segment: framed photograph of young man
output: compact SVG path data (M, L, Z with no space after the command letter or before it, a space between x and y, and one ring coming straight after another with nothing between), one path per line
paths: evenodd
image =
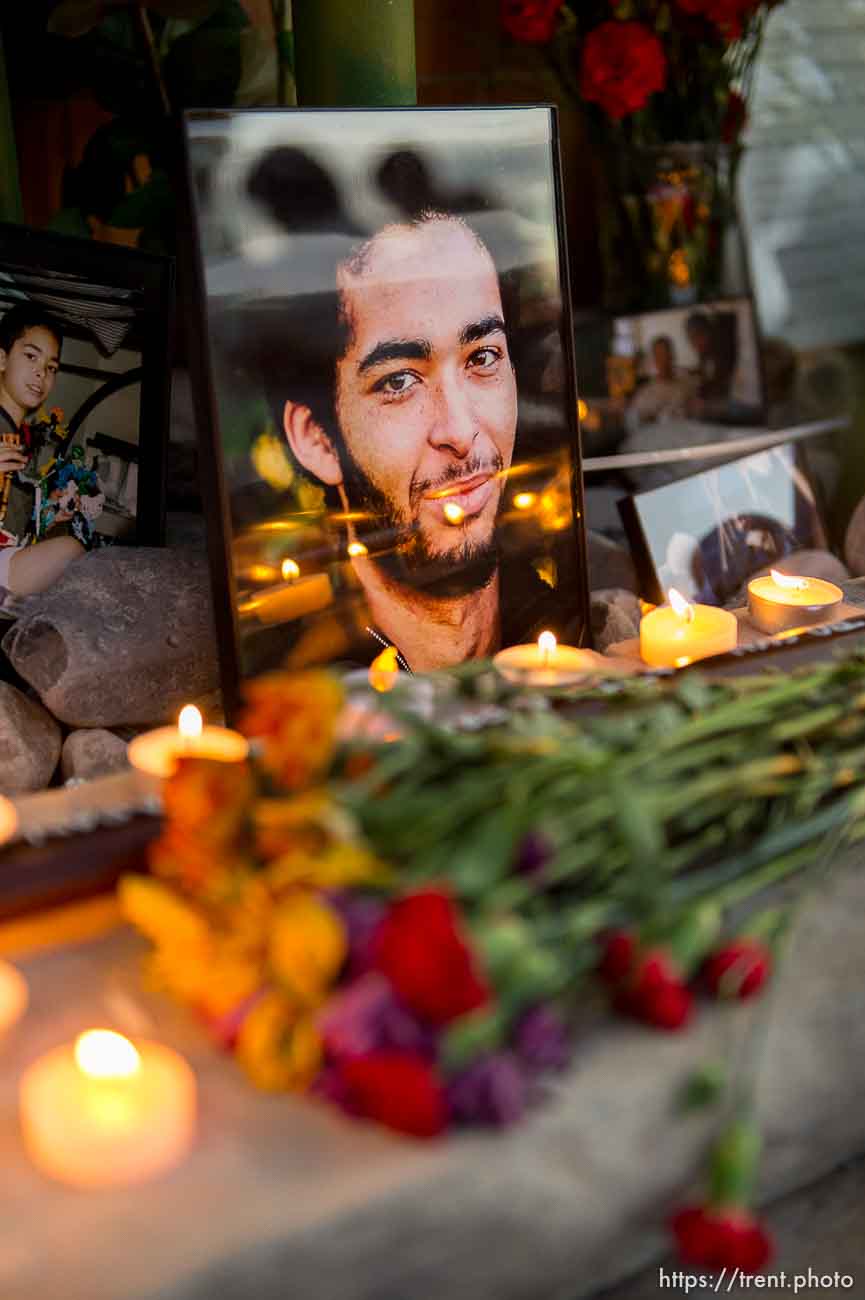
M187 116L186 140L201 306L195 371L204 467L209 470L215 591L229 712L238 680L277 665L367 665L388 646L404 671L421 672L452 666L549 631L574 645L587 643L588 605L576 399L554 108L524 108L209 112Z

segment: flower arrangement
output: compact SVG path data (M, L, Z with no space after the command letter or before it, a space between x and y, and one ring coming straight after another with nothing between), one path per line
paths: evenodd
M588 997L659 1032L682 1031L706 998L748 999L763 993L788 930L793 900L743 916L741 904L796 873L808 885L840 841L865 836L865 780L859 759L865 731L865 655L789 677L617 684L606 708L576 721L498 682L487 665L471 665L441 682L441 690L507 706L507 721L480 731L449 730L414 715L396 688L385 703L402 732L399 743L338 738L343 699L339 681L325 672L267 674L249 684L242 727L253 740L254 758L238 766L187 758L164 787L165 825L151 852L151 874L125 877L120 895L127 916L153 943L148 978L188 1004L259 1087L307 1092L407 1135L428 1138L461 1124L503 1126L519 1120L578 1049L574 1012ZM747 1209L759 1144L746 1108L723 1128L713 1155L708 1200L682 1211L671 1224L684 1258L711 1267L760 1268L768 1256L769 1239Z
M732 215L732 194L756 62L769 12L783 0L582 0L572 7L561 0L501 0L501 23L511 39L539 49L564 93L582 106L605 171L601 183L605 211L602 226L612 305L642 309L694 301L718 292L720 285L721 234Z

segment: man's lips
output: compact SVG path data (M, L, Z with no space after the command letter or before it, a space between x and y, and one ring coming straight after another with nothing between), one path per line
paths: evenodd
M425 498L442 518L447 518L445 507L452 513L456 510L462 511L463 516L472 516L480 513L493 494L497 475L493 474L482 474L449 483L443 488L429 493Z

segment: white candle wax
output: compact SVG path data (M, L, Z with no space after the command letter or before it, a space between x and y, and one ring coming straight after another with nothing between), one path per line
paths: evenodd
M174 1051L156 1042L139 1042L136 1046L112 1031L89 1031L72 1044L63 1045L39 1059L24 1072L19 1085L19 1109L23 1139L32 1161L43 1173L73 1186L88 1187L134 1184L148 1179L180 1162L193 1142L196 1124L196 1081L188 1064Z

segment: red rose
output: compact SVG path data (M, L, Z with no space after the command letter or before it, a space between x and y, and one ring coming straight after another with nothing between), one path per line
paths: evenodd
M616 994L615 1003L618 1009L636 1019L660 1029L675 1031L683 1027L690 1017L693 1005L693 998L671 958L661 950L650 950L639 962Z
M551 39L555 28L558 12L565 0L501 0L500 18L502 25L511 37L524 43L545 43Z
M699 1205L682 1210L674 1216L671 1226L682 1261L689 1265L719 1271L725 1268L738 1269L744 1273L756 1273L764 1268L773 1253L771 1239L758 1221L744 1209L715 1210Z
M709 957L703 971L708 987L716 997L745 999L757 993L769 978L772 962L771 953L765 946L756 940L745 937L732 942Z
M601 936L602 948L602 955L597 967L597 972L603 981L610 984L616 984L625 978L631 969L636 953L637 946L636 939L632 932L624 930L613 930Z
M741 36L744 22L759 6L761 0L677 0L678 8L689 15L702 17L716 25L727 41L733 41Z
M441 891L430 889L412 894L393 904L378 927L373 940L374 965L387 976L400 998L418 1015L435 1024L444 1024L485 1004L490 1000L490 992L475 964L472 953L458 931L458 913L450 897Z
M397 1131L416 1137L434 1137L444 1130L448 1121L448 1110L445 1092L434 1070L423 1057L411 1053L395 1051L380 1051L363 1056L344 1059L338 1063L338 1091L343 1104L349 1112L367 1117Z
M643 107L653 93L662 89L666 82L667 65L661 42L649 29L639 22L610 20L603 23L588 33L583 46L580 84L582 96L587 100L598 102L611 119L619 119Z

